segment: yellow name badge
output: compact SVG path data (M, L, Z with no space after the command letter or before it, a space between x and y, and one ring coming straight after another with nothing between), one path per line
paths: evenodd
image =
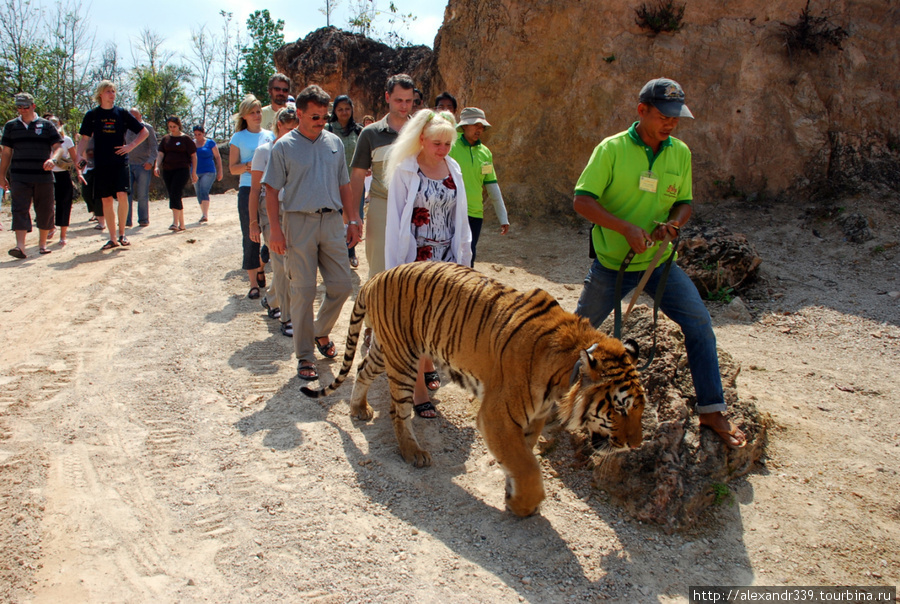
M481 174L484 175L488 175L492 173L493 171L493 165L491 164L484 164L481 168Z
M658 180L652 171L647 171L640 176L639 189L646 192L655 193L657 192Z

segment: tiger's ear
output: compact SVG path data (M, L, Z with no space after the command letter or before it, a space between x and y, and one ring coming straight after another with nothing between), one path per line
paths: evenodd
M580 356L579 365L580 371L586 378L590 377L591 372L596 370L597 362L591 354L595 347L588 348L590 349L580 351Z
M639 356L639 346L637 342L633 339L629 339L623 342L623 343L632 363L637 363Z

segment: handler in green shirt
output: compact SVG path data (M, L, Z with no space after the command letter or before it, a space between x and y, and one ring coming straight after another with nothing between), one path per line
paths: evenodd
M658 78L647 83L640 92L637 110L639 118L628 130L603 140L595 149L575 187L574 210L593 223L592 242L596 258L586 278L575 314L588 318L594 326L599 326L619 301L616 297L617 271L630 249L636 253L624 276L621 292L623 296L634 289L665 236L675 236L691 215L692 185L691 152L683 142L671 136L681 117L694 118L684 101L684 92L679 84L667 78ZM746 445L746 436L724 416L726 408L710 316L695 286L683 271L673 262L660 303L662 311L681 327L696 395L700 424L711 428L729 447L738 448ZM647 282L647 292L654 296L663 270L662 261ZM670 243L662 259L674 253Z
M484 211L483 200L483 189L487 191L492 200L496 214L501 225L501 235L507 235L509 228L509 221L494 169L492 153L480 140L483 133L490 125L485 118L485 114L480 108L468 107L462 110L457 128L461 133L448 154L459 163L462 171L468 205L468 218L472 235L472 266L474 267L476 248L483 222Z

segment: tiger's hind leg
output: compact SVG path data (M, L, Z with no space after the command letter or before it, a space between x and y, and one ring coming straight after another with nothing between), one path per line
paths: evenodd
M371 348L359 368L350 399L351 418L367 421L373 418L374 412L367 400L367 392L374 379L385 371L384 358L382 351L376 342Z
M501 401L491 401L488 394L483 402L478 418L478 427L490 452L500 464L506 475L506 504L509 510L518 516L525 517L535 513L545 497L545 493L539 464L533 453L533 447L543 427L544 420L535 420L524 431L505 413L490 413L493 404L501 405Z
M413 362L408 365L404 364L402 368L393 367L389 362L387 368L391 397L391 405L390 414L402 457L408 462L418 467L430 466L432 462L430 454L420 447L412 429L412 419L414 415L413 395L417 371L417 364Z

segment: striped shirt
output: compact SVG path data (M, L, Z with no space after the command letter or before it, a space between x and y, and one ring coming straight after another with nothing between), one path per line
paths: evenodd
M55 126L47 120L37 117L27 125L18 117L5 123L0 144L13 150L9 173L9 180L28 183L53 183L54 179L52 172L43 170L43 163L50 158L54 145L63 142Z

